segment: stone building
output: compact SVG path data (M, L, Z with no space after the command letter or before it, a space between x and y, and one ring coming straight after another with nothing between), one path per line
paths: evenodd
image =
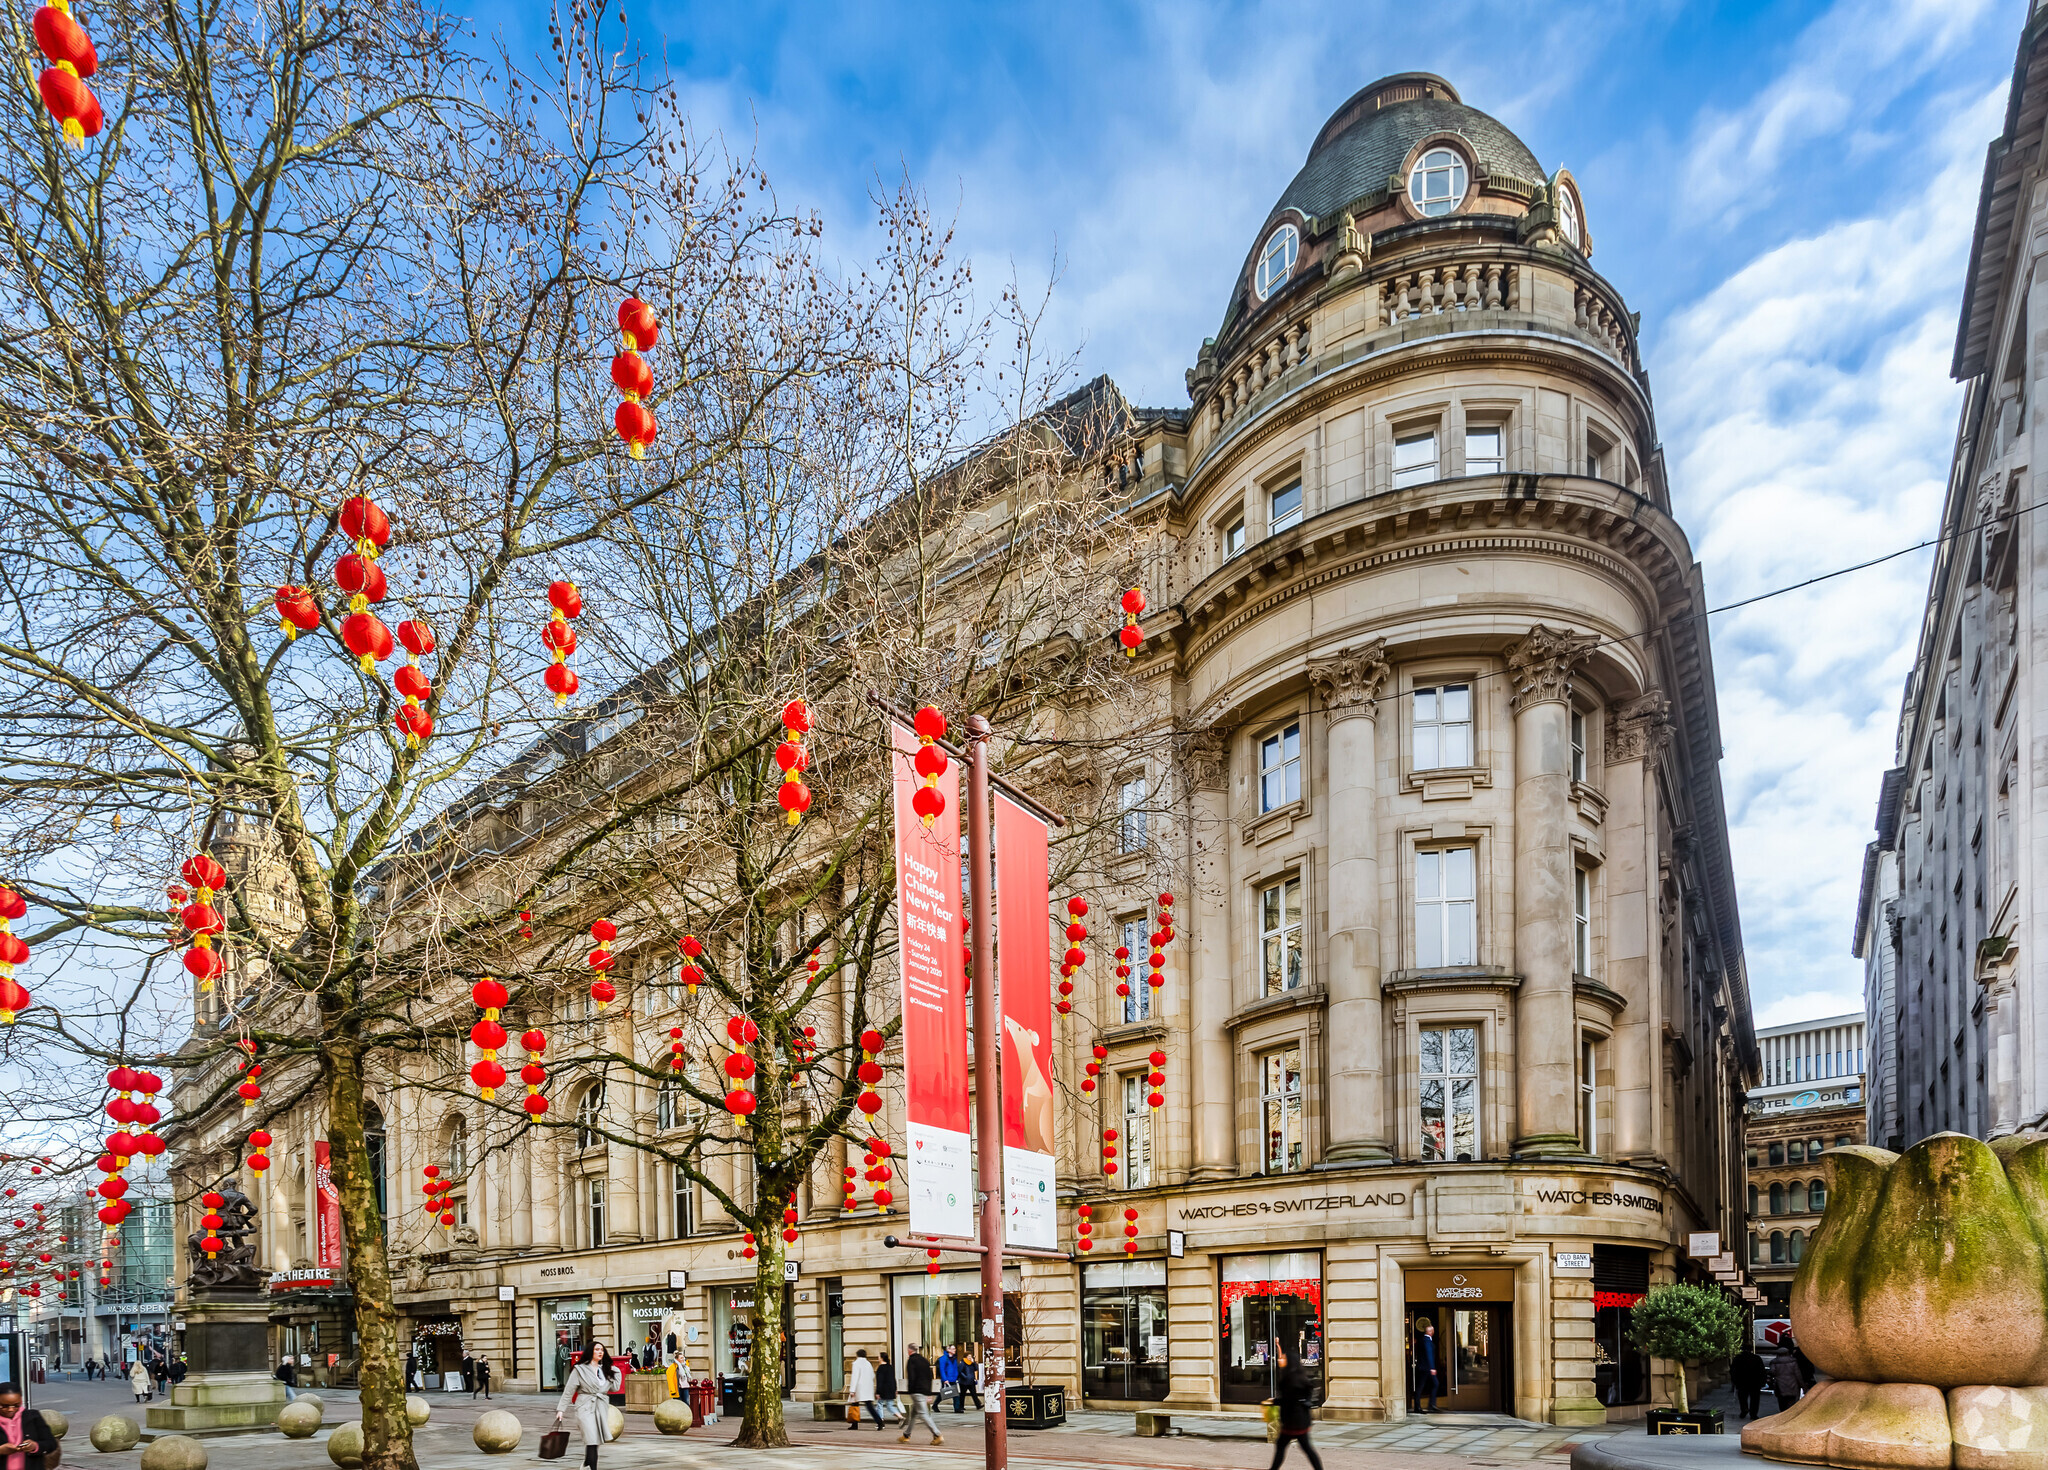
M1398 1417L1410 1411L1412 1341L1429 1318L1447 1345L1448 1404L1568 1424L1634 1415L1662 1392L1660 1373L1621 1342L1626 1307L1654 1282L1701 1273L1681 1248L1691 1231L1743 1238L1742 1094L1759 1080L1717 767L1720 743L1699 571L1674 519L1633 313L1591 265L1592 218L1575 182L1436 77L1409 73L1367 86L1332 115L1256 235L1178 410L1135 410L1134 503L1160 519L1171 552L1154 573L1143 670L1190 754L1167 765L1098 772L1130 805L1101 868L1119 893L1103 924L1141 936L1162 871L1187 874L1163 990L1122 1000L1094 973L1063 1036L1062 1240L1081 1201L1135 1213L1140 1251L1118 1259L1022 1260L1007 1271L1022 1377L1065 1384L1089 1405L1259 1409L1284 1344L1309 1364L1330 1417ZM565 1350L588 1338L676 1346L696 1373L735 1370L752 1352L753 1273L730 1222L642 1155L575 1136L478 1151L461 1106L401 1089L381 1101L392 1218L418 1218L420 1163L446 1166L461 1220L447 1247L400 1262L401 1302L436 1365L483 1350L509 1385L552 1385ZM849 1353L971 1339L979 1315L975 1277L882 1248L872 1213L841 1221L832 1179L807 1196L788 1306L787 1378L799 1399L834 1396ZM304 1257L311 1194L295 1184L268 1199L279 1261ZM676 989L648 983L644 1013L610 1020L664 1037ZM1168 1051L1169 1102L1154 1125L1141 1084L1152 1049ZM591 1088L562 1100L579 1109L660 1108L660 1098ZM299 1179L318 1127L274 1148L273 1182ZM1102 1126L1122 1126L1127 1168L1106 1177L1094 1141ZM1104 1084L1090 1099L1071 1087L1095 1044L1105 1049Z
M2037 677L2048 650L2048 528L2043 527L2031 449L2042 433L2031 391L2048 366L2036 319L2048 324L2048 276L2037 265L2048 236L2048 173L2042 147L2048 122L2048 19L2037 5L2023 30L2003 130L1989 146L1951 372L1966 388L1918 647L1904 696L1892 769L1884 777L1856 922L1855 951L1866 963L1866 1007L1871 1027L1870 1134L1896 1149L1943 1129L1991 1137L2048 1126L2048 957L2030 954L2030 938L2048 903L2048 871L2039 839L2048 831L2048 680Z
M1748 1093L1746 1143L1748 1237L1746 1260L1765 1301L1758 1312L1776 1316L1786 1315L1792 1279L1825 1209L1827 1191L1819 1157L1828 1149L1867 1142L1864 1096L1865 1020L1853 1014L1759 1030L1763 1084Z

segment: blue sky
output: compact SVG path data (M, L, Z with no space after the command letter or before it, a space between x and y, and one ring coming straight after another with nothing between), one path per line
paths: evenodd
M1748 596L1933 534L1961 395L1946 375L1983 156L2002 117L2023 0L1884 0L1836 4L1208 4L1036 6L829 4L700 5L626 0L633 30L683 88L695 126L754 149L784 204L820 210L849 260L863 253L870 185L908 172L957 223L980 280L1044 278L1056 250L1064 267L1049 329L1088 375L1105 371L1141 403L1185 404L1182 380L1262 221L1325 117L1358 87L1391 71L1433 70L1520 134L1547 168L1569 165L1583 186L1597 265L1639 311L1674 494L1716 604ZM1752 987L1762 1025L1860 1008L1860 965L1847 954L1859 869L1918 623L1928 564L1920 556L1714 621L1728 796ZM516 41L539 11L482 12Z

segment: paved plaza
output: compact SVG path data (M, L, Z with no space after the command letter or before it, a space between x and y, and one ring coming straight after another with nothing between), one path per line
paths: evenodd
M1566 1429L1491 1415L1445 1415L1381 1424L1319 1423L1313 1437L1330 1470L1393 1470L1428 1455L1431 1470L1537 1463L1564 1466L1577 1446L1618 1437L1645 1438L1635 1424ZM1155 1470L1263 1470L1271 1457L1262 1422L1248 1415L1174 1416L1174 1436L1138 1439L1131 1414L1084 1412L1057 1429L1011 1434L1011 1458L1017 1465L1056 1470L1112 1464ZM553 1397L503 1393L489 1402L457 1394L426 1394L434 1414L417 1438L418 1461L428 1470L506 1470L536 1462L537 1439L553 1418ZM981 1416L942 1414L943 1445L900 1444L894 1424L884 1432L813 1420L807 1404L787 1405L793 1448L764 1454L768 1463L800 1470L901 1469L936 1461L953 1470L982 1463ZM738 1452L729 1447L736 1425L729 1419L674 1438L656 1433L647 1415L629 1415L626 1436L601 1452L601 1464L619 1470L729 1470L742 1459L758 1463L764 1452ZM74 1465L133 1466L137 1454L99 1456L85 1439L93 1419L111 1411L143 1420L143 1409L122 1384L64 1378L34 1387L34 1403L71 1414L67 1462ZM312 1441L289 1441L274 1433L207 1441L212 1470L326 1470L325 1429ZM485 1455L475 1450L470 1433L479 1414L490 1408L509 1409L529 1427L521 1445L508 1455ZM321 1390L328 1427L358 1417L358 1398L353 1390ZM1706 1406L1733 1409L1717 1395ZM559 1463L580 1464L580 1452Z

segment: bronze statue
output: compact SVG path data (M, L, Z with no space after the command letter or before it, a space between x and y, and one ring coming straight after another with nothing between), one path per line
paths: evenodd
M217 1231L197 1230L187 1237L187 1248L192 1267L186 1284L193 1289L262 1290L268 1279L257 1263L256 1208L230 1178L213 1187L224 1199L217 1211L223 1222ZM222 1249L209 1260L201 1242L211 1233L222 1242Z

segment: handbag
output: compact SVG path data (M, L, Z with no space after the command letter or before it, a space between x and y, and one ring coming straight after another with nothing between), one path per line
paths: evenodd
M845 1405L845 1416L848 1422L857 1425L861 1422L862 1415L860 1406L858 1402L850 1401Z
M544 1460L558 1460L564 1457L567 1449L569 1436L565 1430L552 1430L545 1433L539 1438L538 1457Z

